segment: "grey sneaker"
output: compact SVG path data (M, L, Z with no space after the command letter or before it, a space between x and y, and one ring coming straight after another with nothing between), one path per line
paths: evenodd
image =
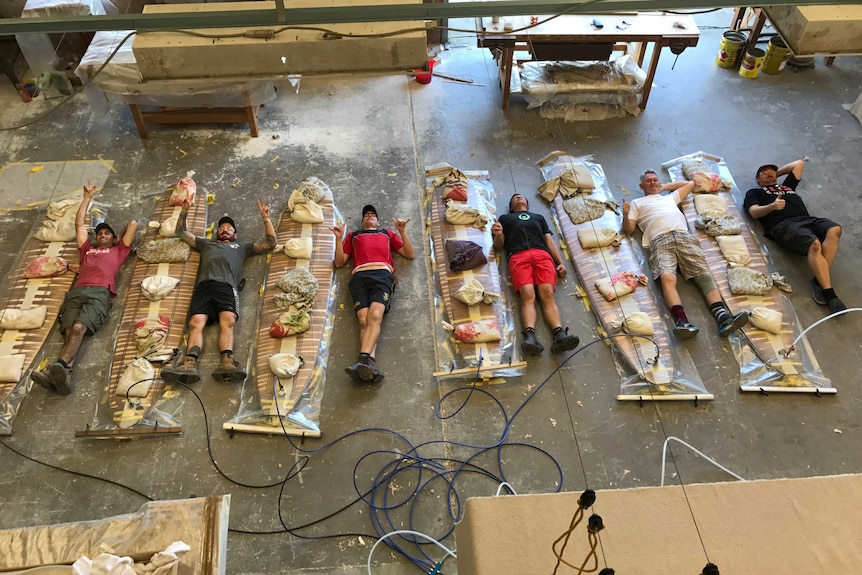
M47 390L62 395L69 395L72 389L71 372L71 368L64 368L60 363L53 363L44 370L31 372L31 380Z
M222 382L229 382L238 383L244 381L247 376L247 372L239 364L232 353L223 353L220 359L220 365L213 371L212 376L214 380Z
M828 305L822 287L819 283L817 279L813 277L809 282L812 294L812 298L817 304L822 305Z
M568 335L568 328L564 328L554 334L554 342L553 340L551 351L555 354L573 350L579 345L580 341L578 336L574 335Z
M163 368L161 372L161 376L164 380L176 382L184 384L193 384L199 382L201 378L198 368L198 359L192 356L186 355L182 363L178 366L168 366Z
M47 372L48 370L46 367L46 370L34 371L31 373L30 378L32 381L45 389L50 392L54 393L56 391Z
M680 340L684 340L689 339L695 336L699 333L699 328L693 324L689 323L690 322L677 321L675 327L673 328L673 332L676 338Z
M361 361L356 364L356 372L360 380L364 382L379 383L384 377L384 373L376 366L376 362L374 358L369 356L365 361Z
M537 339L534 331L522 331L523 338L521 345L521 350L524 355L537 356L541 354L544 350L544 346Z
M733 316L729 317L723 322L719 324L718 333L720 337L725 338L735 331L741 328L748 323L749 317L749 311L743 311Z

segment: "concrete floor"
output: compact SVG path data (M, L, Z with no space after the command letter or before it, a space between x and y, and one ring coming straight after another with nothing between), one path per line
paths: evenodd
M680 155L701 150L724 156L741 188L747 188L758 165L809 156L802 191L811 210L844 224L842 246L833 270L836 289L850 307L861 306L862 258L861 124L843 108L859 96L862 58L846 56L827 69L820 58L813 70L747 79L714 65L717 46L731 16L726 12L698 17L703 31L698 47L684 51L672 71L673 55L664 53L647 110L638 117L576 123L542 119L515 96L508 111L501 110L493 60L468 37L454 35L436 70L473 79L480 87L435 80L425 87L402 75L305 77L298 93L285 93L261 112L262 134L251 140L243 126L154 127L148 140L138 138L129 111L118 106L99 118L81 98L39 124L0 134L0 162L113 159L115 168L99 198L112 204L110 221L147 217L151 197L192 169L199 184L217 195L210 214L232 213L247 239L262 233L254 199L266 198L277 214L285 207L289 191L305 176L317 176L329 184L350 227L358 224L362 204L374 202L384 219L408 216L417 259L397 265L401 282L393 310L385 322L377 356L388 377L378 386L356 386L342 372L357 353L357 329L346 294L347 270L338 272L342 280L322 415L323 440L306 440L302 448L313 450L353 430L369 427L390 428L416 444L436 440L487 445L500 436L505 422L497 406L478 393L454 419L438 420L432 407L455 383L435 383L429 284L420 202L425 165L445 161L464 169L489 170L501 210L515 190L533 198L541 177L533 163L553 149L596 156L618 197L622 187L637 191L637 173ZM594 345L557 373L511 424L509 441L530 443L547 451L562 467L564 491L659 485L662 445L667 435L682 438L749 480L862 472L862 396L859 392L862 330L856 313L814 328L809 338L823 371L838 389L838 395L742 395L737 388L738 367L727 343L708 328L687 345L707 389L716 395L713 402L645 404L616 402L620 380L607 347ZM208 450L231 480L256 486L280 481L298 454L284 438L253 435L228 436L219 425L237 412L239 388L206 383L198 387L210 426L193 397L185 401L183 436L120 442L75 439L74 432L90 422L117 328L116 316L84 347L75 374L76 391L69 397L50 396L37 387L24 402L8 444L42 462L115 480L159 499L232 493L231 528L256 531L281 530L276 511L279 488L253 489L227 482L210 463ZM373 536L368 505L359 504L293 535L229 535L228 573L363 573ZM40 466L0 448L0 528L94 519L136 510L145 501L121 488ZM312 454L300 477L288 482L282 498L283 520L291 528L323 518L356 499L352 476L363 491L391 458L381 455L359 460L373 450L406 449L404 442L385 432L359 434ZM522 494L554 491L558 478L553 462L533 449L513 447L501 452L506 477ZM558 365L547 353L530 361L526 376L488 388L510 414ZM804 327L826 315L808 296L805 260L774 250L773 259L795 287L791 300ZM425 490L413 513L412 528L438 536L451 529L442 481ZM29 210L0 215L1 273L10 270L20 238L44 212ZM675 447L667 480L688 483L732 480L685 449ZM576 285L572 275L557 293L565 322L586 342L597 336L597 321L571 293ZM3 126L28 120L44 108L39 103L22 104L9 86L0 86ZM419 573L408 561L381 548L375 554L376 574ZM460 497L494 494L496 482L472 475L457 480ZM685 285L682 294L693 322L711 325L695 287ZM422 449L425 457L467 458L473 450L439 442ZM388 486L391 496L402 501L420 478L407 473ZM262 257L246 263L245 277L254 288L264 273ZM391 511L394 525L403 529L411 524L407 506ZM9 207L21 198L19 189L1 189L0 205ZM240 320L237 342L251 342L252 322ZM205 370L215 366L215 332L210 332ZM255 306L256 288L241 292L244 310ZM494 453L485 453L475 463L493 470ZM459 396L446 403L450 412L462 401ZM532 207L547 211L538 197Z

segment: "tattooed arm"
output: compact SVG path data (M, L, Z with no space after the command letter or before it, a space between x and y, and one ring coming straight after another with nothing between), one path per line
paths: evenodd
M191 203L188 198L185 198L183 202L181 210L177 220L176 230L176 234L181 240L189 245L193 248L195 247L196 239L193 233L187 230L187 215L191 205Z
M252 249L252 253L257 254L272 250L276 244L276 233L270 218L270 211L265 200L258 200L259 211L263 220L265 231L265 238L254 243Z

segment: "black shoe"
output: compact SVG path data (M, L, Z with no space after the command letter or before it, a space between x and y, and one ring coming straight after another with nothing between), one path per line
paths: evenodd
M46 370L42 371L33 371L30 376L30 378L32 381L45 389L50 392L55 393L56 391L50 379Z
M384 373L376 366L376 362L374 358L369 356L363 361L358 362L356 365L356 372L361 381L369 383L379 383L384 377Z
M689 339L697 335L699 331L698 327L688 322L678 321L673 329L673 332L676 338L680 340L684 340Z
M741 328L748 323L749 317L749 311L743 311L734 316L729 316L726 320L719 324L718 333L720 337L725 338L729 336L733 332Z
M847 306L836 296L829 299L826 303L829 309L832 314L840 312L846 310Z
M551 350L553 354L557 354L568 351L574 350L580 343L579 337L575 335L568 335L568 328L557 330L554 335L554 339Z
M362 364L358 362L346 368L345 367L345 372L355 381L363 381L359 374L358 369Z
M53 387L55 392L61 395L69 395L72 389L71 380L71 368L64 368L60 363L54 363L45 370L50 383Z
M521 350L524 355L537 356L541 354L544 350L544 346L537 339L534 331L531 330L522 332L523 338L521 345Z
M822 305L827 305L827 303L822 286L821 286L816 278L811 278L809 283L811 288L812 298L817 304Z

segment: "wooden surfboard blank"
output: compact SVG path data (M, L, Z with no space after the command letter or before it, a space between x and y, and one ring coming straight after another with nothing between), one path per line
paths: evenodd
M158 377L162 366L155 363L156 378L146 397L128 399L115 394L117 385L126 365L137 357L137 343L135 335L135 324L144 319L157 319L160 315L170 318L170 325L163 347L182 349L188 311L199 267L200 254L192 248L188 261L181 263L148 263L131 255L133 270L129 292L125 299L107 385L104 390L96 418L86 430L77 432L76 436L93 436L106 435L115 436L173 432L181 433L181 425L167 429L153 429L153 425L144 421L149 410L163 397L173 392L174 384L166 383ZM152 302L143 295L140 285L143 279L155 275L166 275L181 280L176 288L160 301ZM206 230L207 208L207 195L200 189L187 217L187 230L197 236L203 236ZM179 213L181 206L169 206L169 199L172 192L168 191L157 200L150 221L162 222ZM152 240L162 240L158 229L147 227L141 246Z
M506 287L501 280L490 230L490 223L482 230L466 225L452 225L445 219L446 207L442 197L444 186L434 187L432 182L435 177L449 172L452 168L448 167L425 170L430 194L430 236L433 252L432 267L439 279L439 286L447 322L454 326L468 321L497 320L501 341L475 344L462 342L453 337L449 338L454 357L450 361L445 358L440 359L435 377L468 377L473 374L502 369L523 370L527 363L513 360L513 338L507 327L507 316L505 296ZM481 245L488 260L486 264L473 269L457 272L450 270L445 244L446 240L469 240ZM482 303L470 306L451 296L470 279L479 280L487 292L500 294L501 298L491 304ZM493 214L488 213L477 196L476 182L482 180L485 186L490 186L488 171L464 172L468 179L468 196L467 205L477 208L493 222Z
M283 434L312 437L320 437L317 418L319 397L313 391L325 378L325 364L317 361L325 333L330 328L329 308L334 283L333 260L335 252L335 237L330 228L335 220L335 206L331 203L321 203L324 219L322 224L304 224L293 221L287 211L283 214L277 229L277 244L282 245L291 239L311 237L313 247L311 260L290 258L284 252L271 254L262 296L263 300L258 332L253 376L264 417L248 423L239 422L235 419L224 424L224 429L256 433ZM270 328L275 319L285 311L276 307L274 296L282 292L277 285L283 274L298 267L306 267L318 281L318 290L310 310L311 326L305 333L284 338L270 337ZM304 362L293 380L279 381L269 368L269 356L278 353L289 353L303 358ZM309 411L315 414L309 418Z

